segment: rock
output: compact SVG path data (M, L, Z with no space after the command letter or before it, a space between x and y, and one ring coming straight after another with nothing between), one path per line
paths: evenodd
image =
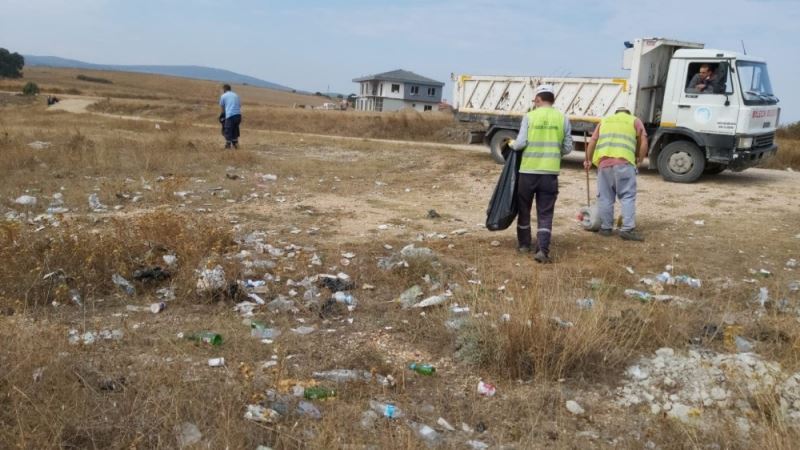
M423 290L419 285L415 285L403 292L400 296L399 301L403 308L408 308L412 307L416 303L417 299L423 295Z
M629 368L626 372L627 375L639 381L647 379L649 376L649 374L641 369L638 365Z
M501 245L500 241L494 240L489 244L493 247L499 247Z
M23 195L19 197L15 200L16 204L24 206L35 206L37 203L37 198L33 196L27 195Z
M673 403L672 409L667 413L668 417L676 419L682 422L686 423L690 422L692 415L695 415L696 413L694 409L688 406L681 403Z
M585 412L584 408L583 408L576 402L572 400L568 400L570 401L567 401L565 406L568 411L574 415L583 415Z
M710 395L713 400L718 401L722 401L726 400L728 396L726 391L723 389L718 387L714 387L711 391Z
M436 219L441 218L441 216L436 210L432 209L428 211L427 217L430 219Z
M469 231L466 229L458 229L451 232L452 235L463 235L467 233Z
M360 422L360 426L364 429L371 429L378 418L378 414L371 410L367 410L362 413Z

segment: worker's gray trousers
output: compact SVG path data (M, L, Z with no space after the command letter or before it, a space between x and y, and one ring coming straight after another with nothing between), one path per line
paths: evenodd
M630 164L624 164L598 169L598 211L601 222L601 229L612 230L614 221L614 205L616 197L620 200L622 217L621 231L628 231L635 228L635 207L637 183L636 178L637 172L635 167Z

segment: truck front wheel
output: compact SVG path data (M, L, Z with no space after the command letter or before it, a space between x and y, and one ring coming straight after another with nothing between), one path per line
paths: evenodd
M695 181L703 174L706 164L705 157L703 153L695 143L687 141L675 141L663 148L658 157L657 164L659 172L666 181L681 183L690 183Z
M492 137L490 141L490 149L492 157L498 164L504 164L506 157L511 150L506 144L507 141L517 138L517 133L511 130L498 130Z

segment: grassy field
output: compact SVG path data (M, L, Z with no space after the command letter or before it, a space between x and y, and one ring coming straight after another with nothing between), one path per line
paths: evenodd
M722 372L730 404L679 399L693 407L684 421L649 405L620 406L621 388L632 382L627 369L665 346L678 354L737 355L736 336L754 345L755 359L780 364L779 384L800 369L797 279L798 247L796 173L758 170L708 177L693 185L666 184L653 172L639 175L638 226L648 239L640 244L585 233L575 223L575 213L586 201L583 174L576 161L565 162L556 217L552 265L542 266L516 252L514 230L492 233L483 228L485 208L500 169L483 152L294 135L276 131L328 132L332 134L448 141L442 116L341 114L252 105L241 151L222 152L218 130L191 125L214 111L191 93L185 100L112 98L97 111L138 116L142 109L125 109L140 102L172 108L179 121L163 124L46 110L39 102L0 95L0 212L6 219L0 223L0 438L2 448L232 448L420 448L426 445L415 423L436 429L436 448L649 448L794 448L799 434L784 392L767 383L765 373L743 380L732 365ZM313 377L315 371L353 369L394 378L393 386L367 381L338 384ZM333 292L312 277L342 272L351 277L355 308L329 301ZM298 410L295 386L337 388L336 400L311 400L320 417ZM450 292L446 306L403 309L397 299L415 284L422 290L417 300ZM256 306L252 318L232 309L252 292L236 282L251 279L267 283L257 294L273 306ZM674 273L702 279L702 286L642 284L669 265ZM197 292L199 272L222 266L226 283L218 290ZM70 344L70 331L120 330L121 338ZM391 402L406 414L400 419L369 416L370 400ZM205 330L221 333L224 344L212 348L177 336ZM253 319L282 332L268 344L250 335ZM672 295L672 301L641 301L624 295L627 288ZM272 408L278 416L261 422L245 419L248 404ZM167 278L134 280L135 271L157 266L170 273ZM162 300L164 287L175 294L160 314L136 310ZM428 378L406 369L412 361L434 364L437 374ZM405 120L400 132L367 134L367 123L384 120L387 131ZM663 387L653 374L654 386L680 397L688 377ZM400 250L410 244L431 249L431 256L401 256ZM497 386L495 397L480 396L476 389L480 379ZM116 273L133 283L132 296L112 282ZM86 199L94 192L106 209L93 211ZM46 209L60 200L69 211L48 215ZM35 206L14 203L23 194L37 197ZM208 367L208 358L225 357L224 367ZM565 406L571 399L585 410L575 415ZM581 308L575 300L592 298L592 308ZM130 93L144 92L132 75ZM756 301L761 288L769 290L766 303ZM202 436L184 441L193 426ZM449 432L439 417L457 428ZM164 255L178 258L169 266Z

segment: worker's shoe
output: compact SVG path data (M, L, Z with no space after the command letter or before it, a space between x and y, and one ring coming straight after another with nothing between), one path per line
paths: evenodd
M621 230L619 233L620 238L624 240L641 242L644 241L644 237L639 234L633 229L631 230Z
M529 253L531 252L531 248L532 247L523 245L518 247L518 252L522 254Z
M540 263L544 264L548 264L552 262L551 258L545 253L541 250L540 250L534 254L534 260Z
M609 237L613 234L611 229L601 229L597 231L600 236Z
M232 144L229 142L226 143L224 148L226 149L230 149L232 148Z

